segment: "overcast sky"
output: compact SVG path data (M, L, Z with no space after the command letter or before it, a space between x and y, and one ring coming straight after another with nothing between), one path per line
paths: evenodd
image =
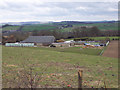
M94 0L92 1L94 2L88 2L88 0L85 2L78 2L78 0L69 0L69 3L68 0L58 0L62 2L57 2L54 0L53 1L55 2L51 2L45 1L46 2L41 2L41 0L0 0L0 13L1 11L0 18L0 22L9 22L32 21L72 21L70 20L79 21L90 21L113 20L117 20L118 18L118 4L117 0L114 0L117 2L113 2L113 0L109 0L110 2L107 0L104 0L106 2L98 2Z

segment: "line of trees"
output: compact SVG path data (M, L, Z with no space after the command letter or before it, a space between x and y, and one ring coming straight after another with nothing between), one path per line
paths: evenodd
M30 35L29 32L24 32L20 31L18 32L14 32L8 35L7 36L3 34L2 37L2 44L5 44L7 42L13 43L22 41L28 37Z
M75 38L84 37L92 37L90 36L94 37L99 36L101 35L101 31L96 27L87 28L85 27L75 27L74 29L73 27L72 34Z
M74 27L71 32L61 32L61 29L57 30L51 30L53 31L48 30L34 31L32 33L33 36L40 36L51 35L56 37L56 39L60 39L63 38L64 39L69 38L73 38L88 37L92 37L107 36L119 36L119 32L117 31L110 30L104 31L99 30L96 26L92 26L94 27L88 27L90 28L84 27Z

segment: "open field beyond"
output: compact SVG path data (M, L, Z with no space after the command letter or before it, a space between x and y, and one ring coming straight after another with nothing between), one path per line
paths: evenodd
M110 36L112 37L85 37L83 38L88 38L96 40L103 40L108 39L112 40L115 39L119 39L120 37L114 36ZM69 40L73 40L75 38L70 38L72 39L65 39L66 41Z
M77 74L78 70L82 69L83 71L83 87L90 87L88 88L95 87L104 87L104 82L106 83L106 87L109 88L117 88L118 86L118 59L114 58L104 57L99 56L96 54L91 55L87 53L82 54L82 50L79 54L78 50L81 50L80 49L76 50L77 48L73 49L72 47L72 52L71 54L71 50L63 49L61 49L65 51L63 52L59 50L53 50L50 48L41 48L33 47L35 48L17 47L4 47L4 45L2 49L3 57L2 55L3 60L2 67L3 67L2 71L3 85L4 89L6 87L24 87L29 86L26 78L25 77L25 76L29 78L29 72L31 69L32 67L32 76L34 76L37 72L38 77L40 77L38 81L38 85L35 87L67 87L68 85L71 87L78 87L78 78ZM91 49L90 53L92 51ZM77 51L77 53L75 53L76 51Z
M75 27L84 26L94 26L98 27L98 29L102 30L100 31L110 30L117 31L118 29L118 23L116 22L114 23L98 23L84 24L85 23L77 24L73 24L73 27L69 27L67 28L61 29L62 32L66 32L73 31L71 30ZM31 31L38 30L36 31L43 30L48 30L57 29L55 28L60 27L60 25L56 25L49 23L47 24L38 24L28 25L24 25L24 28L23 26L22 31ZM7 31L12 30L16 30L21 26L8 26L1 29L4 31L6 31L9 30ZM66 23L62 24L64 25L68 24Z
M91 24L79 24L74 26L96 26L101 30L118 30L118 23L95 23Z

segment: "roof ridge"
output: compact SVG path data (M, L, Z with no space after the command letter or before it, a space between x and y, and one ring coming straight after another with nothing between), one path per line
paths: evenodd
M55 41L55 37L53 36L29 36L28 38L21 42L42 42L40 43L48 42L53 43Z

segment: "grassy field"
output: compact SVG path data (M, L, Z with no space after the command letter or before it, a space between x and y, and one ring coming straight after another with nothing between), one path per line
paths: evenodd
M48 30L55 29L57 27L50 25L43 25L37 24L39 25L28 25L23 27L22 30L23 31L31 31L38 30L36 31L43 30Z
M99 55L101 53L102 49L92 48L87 48L77 47L63 48L43 48L45 47L41 48L39 47L40 50L47 50L60 52L69 53L76 53L81 54L94 55ZM32 49L39 49L37 48L29 48Z
M84 38L88 38L96 40L105 40L107 38L111 39L109 40L116 39L120 38L120 37L114 36L112 37L86 37ZM66 41L69 40L73 40L75 38L70 38L72 39L65 39Z
M4 47L3 45L2 50L2 55L3 61L2 65L3 69L2 68L3 80L3 87L17 87L22 85L23 86L27 84L21 85L26 82L27 82L26 78L22 79L19 77L27 75L23 73L25 69L25 73L28 72L30 67L32 67L33 72L32 76L33 75L36 73L40 76L41 76L38 87L67 87L67 85L70 85L72 87L77 87L78 85L77 71L81 69L83 70L83 87L90 87L88 88L95 87L104 87L104 80L105 82L107 87L110 88L117 88L118 86L118 59L99 56L94 52L98 53L100 51L94 50L86 51L88 50L79 51L80 48L74 47L76 48L67 48L63 49L57 48L40 48L34 47L30 48L26 47L22 48L23 47ZM89 52L93 53L91 56Z
M25 25L22 29L22 31L30 31L39 30L37 31L42 30L49 30L57 28L56 26L44 24L36 24L38 25L34 24L36 25ZM19 26L8 26L1 29L4 31L13 30L17 30L21 27Z
M21 27L19 26L8 26L1 29L4 31L13 30L17 30Z
M95 23L91 24L83 24L73 25L76 26L96 26L101 30L118 30L118 23Z
M68 32L72 30L74 26L75 27L78 26L96 26L101 30L118 30L118 23L116 22L114 23L100 23L86 24L75 24L74 23L73 27L68 27L68 28L61 29L62 32ZM41 30L49 30L54 29L58 27L59 27L59 25L57 26L49 23L47 24L41 24L27 25L23 25L25 26L21 29L24 31L28 31ZM21 26L6 26L8 27L4 27L3 30L16 30Z
M61 32L68 32L72 31L73 27L71 27L67 28L61 29Z
M104 39L109 38L110 40L114 39L118 39L120 37L90 37L91 39L100 40L106 40Z
M74 27L85 26L97 26L98 28L99 29L103 31L108 30L118 30L118 23L94 23L92 24L79 24L73 25L73 27L72 27L61 29L62 32L68 32L72 31L73 28Z

